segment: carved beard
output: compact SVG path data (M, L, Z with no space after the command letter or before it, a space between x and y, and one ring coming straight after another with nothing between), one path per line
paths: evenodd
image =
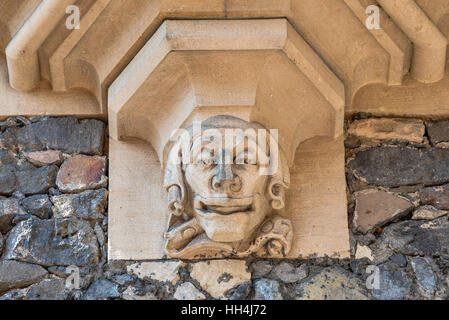
M253 236L247 238L254 240L235 243L216 242L209 239L195 217L168 230L165 235L166 241L166 252L171 258L192 259L201 258L246 257L253 254L259 257L270 257L277 258L286 256L290 250L293 237L292 225L289 219L284 218L279 215L273 215L265 219L260 227L256 229Z

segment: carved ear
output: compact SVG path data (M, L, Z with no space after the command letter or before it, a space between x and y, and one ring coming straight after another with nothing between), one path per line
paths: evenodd
M270 182L268 186L268 193L271 199L271 205L274 210L279 210L285 207L285 190L289 188L290 182L290 175L288 167L283 159L283 155L280 153L279 162L280 168L271 178Z
M164 187L168 194L168 208L171 214L179 217L183 215L185 206L185 187L183 175L182 170L182 155L181 144L178 140L172 147L168 156L166 167L164 175Z

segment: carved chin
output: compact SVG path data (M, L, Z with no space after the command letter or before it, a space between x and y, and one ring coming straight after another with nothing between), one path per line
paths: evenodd
M263 221L265 214L260 210L253 208L252 201L249 203L244 203L248 201L224 205L218 204L214 200L213 204L206 205L203 201L196 201L195 212L200 224L209 238L213 241L222 242L234 242L244 240L252 234L256 227Z

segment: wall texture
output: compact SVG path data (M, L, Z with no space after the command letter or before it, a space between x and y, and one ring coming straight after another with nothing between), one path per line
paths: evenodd
M352 259L338 260L323 258L304 260L265 260L157 261L107 261L107 153L105 139L106 126L102 121L42 117L34 118L14 117L0 123L0 299L303 299L447 299L449 295L449 170L449 121L427 122L417 119L398 119L374 118L361 114L346 122L346 162L348 206Z

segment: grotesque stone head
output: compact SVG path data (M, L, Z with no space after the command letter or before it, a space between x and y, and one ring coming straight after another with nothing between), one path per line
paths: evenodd
M173 145L169 153L166 166L164 182L168 195L170 217L166 234L166 251L170 257L186 258L236 256L240 257L252 254L263 256L282 256L289 252L292 238L291 222L280 215L284 206L284 191L289 185L289 174L275 136L259 124L251 123L229 116L215 116L201 123L200 128L193 126L184 131Z

